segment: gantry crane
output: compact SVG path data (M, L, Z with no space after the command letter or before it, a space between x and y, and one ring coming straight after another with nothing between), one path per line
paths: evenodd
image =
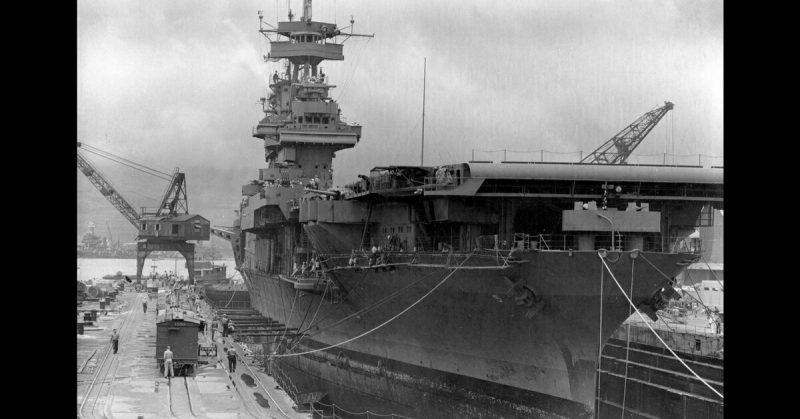
M673 109L674 104L666 100L664 105L648 112L636 120L594 151L582 159L579 163L600 164L624 164L633 151L664 116L669 111Z
M188 240L210 240L210 221L201 216L189 213L185 176L177 167L171 176L88 145L78 142L77 147L84 150L169 181L169 184L159 207L155 209L141 208L141 212L137 212L133 207L93 165L81 154L80 150L77 151L77 165L81 171L101 193L137 230L137 280L141 280L145 259L151 251L178 251L185 257L189 274L189 283L194 285L194 243L189 243ZM148 169L143 171L140 167Z

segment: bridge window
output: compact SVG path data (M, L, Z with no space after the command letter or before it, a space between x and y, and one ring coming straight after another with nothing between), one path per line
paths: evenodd
M172 224L172 234L178 235L178 231L179 227L178 224Z
M156 224L155 227L155 231L160 231L161 224L159 223L160 224Z
M146 223L142 223L141 228L142 230L146 230L147 229L147 225Z

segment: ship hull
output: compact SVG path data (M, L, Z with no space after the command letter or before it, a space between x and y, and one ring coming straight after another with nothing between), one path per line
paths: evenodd
M308 333L293 350L335 345L362 334L367 335L346 344L307 355L273 359L278 367L291 379L300 382L299 392L327 392L332 403L354 412L371 405L373 413L410 415L416 417L511 416L566 417L591 416L595 398L595 372L601 345L629 315L629 305L603 267L597 252L527 252L516 253L519 263L506 264L498 254L496 265L486 264L486 257L465 261L454 257L449 266L432 263L398 264L375 268L337 268L329 273L346 293L338 303L320 295L299 292L276 276L249 269L247 258L242 269L254 308L267 317ZM688 255L650 253L644 254L664 275L640 258L633 259L629 252L612 252L606 260L622 286L629 289L633 272L633 299L637 304L647 301L682 269L681 263ZM513 284L520 281L535 294L537 303L531 304L515 292ZM353 368L379 375L369 378L353 373ZM392 318L413 305L411 309L396 318Z

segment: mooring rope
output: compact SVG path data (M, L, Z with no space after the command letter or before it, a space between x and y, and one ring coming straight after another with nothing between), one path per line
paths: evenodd
M704 307L707 313L711 313L713 311L709 307L705 305L703 301L695 296L688 292L684 292L683 295L687 295L699 303ZM659 269L647 258L640 252L640 256L663 276L668 280L672 281L672 279L670 278ZM688 277L691 279L691 276L687 270L686 272ZM664 321L664 322L666 326L666 321ZM667 325L668 329L670 327Z
M234 287L234 290L232 294L230 299L229 300L223 308L227 308L232 301L232 300L236 294L237 290Z
M627 386L628 372L629 360L630 338L630 323L628 320L626 323L626 351L625 374L623 393L621 418L624 419L624 415L626 407L626 398ZM634 269L635 265L635 259L632 259L631 264L631 274L630 295L633 295ZM632 306L629 305L629 314L628 318L632 317Z
M331 282L327 280L326 285L317 308L312 318L309 322L309 328L316 318L320 308L323 303L329 287ZM305 320L305 316L303 320L300 324L300 327L297 334L299 337L294 343L289 350L294 350L299 344L304 336L307 329L303 330L301 329Z
M724 286L722 281L720 281L714 272L711 268L709 263L708 262L705 258L701 256L701 260L705 263L709 271L714 278L720 285L721 289L724 291Z
M660 336L644 318L628 295L624 291L607 264L604 258L599 253L598 256L603 264L622 293L631 306L635 309L637 314L651 331L679 362L700 381L721 398L724 399L724 396L707 382L706 380L701 377L684 362L664 341Z
M603 268L601 265L600 270L600 305L599 328L598 351L598 362L597 369L598 367L597 384L597 394L598 398L597 407L597 417L600 417L599 411L600 409L599 394L600 396L600 383L602 375L599 373L601 369L603 340L602 339L602 331L603 309L603 298L604 276Z
M298 294L299 294L298 290L295 290L295 293L290 311L289 318L288 316L287 321L282 334L278 341L282 341L285 337L287 330L288 332L289 325L291 321L291 318L293 315L294 308L297 301Z
M304 355L322 351L340 346L361 338L381 328L391 322L405 313L418 304L431 294L443 284L462 266L469 260L472 255L471 253L460 265L456 267L429 291L408 307L389 319L377 326L359 335L336 344L321 348L303 352L287 354L276 354L270 355L270 358L275 358L290 357Z
M309 326L302 332L304 333L312 329L316 329L312 336L320 333L323 331L328 330L353 318L356 318L373 310L385 303L393 299L412 287L435 274L435 270L400 289L367 306L340 319L333 323L323 326L325 327L319 325L331 315L322 319L316 324L309 323Z

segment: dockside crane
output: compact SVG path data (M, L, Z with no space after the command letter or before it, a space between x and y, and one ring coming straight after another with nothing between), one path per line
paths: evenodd
M579 163L598 164L624 164L633 151L666 114L669 111L673 109L674 104L666 100L664 105L646 113L614 136L594 151L582 159Z
M185 174L176 168L171 176L153 169L143 170L135 166L147 167L79 142L77 142L77 165L80 170L101 193L137 230L137 280L141 280L145 259L151 251L178 251L186 259L190 285L194 283L194 243L187 242L191 240L210 240L210 221L201 216L189 213ZM169 182L167 189L157 209L142 208L139 213L86 158L80 151L81 147L88 152L110 159L119 163L153 175Z

